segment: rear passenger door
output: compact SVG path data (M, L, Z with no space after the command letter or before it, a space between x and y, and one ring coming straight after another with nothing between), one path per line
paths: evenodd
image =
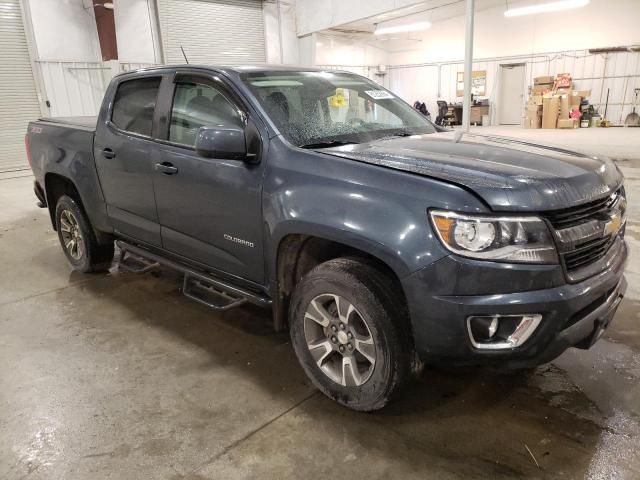
M177 71L174 80L163 85L162 95L163 101L162 110L168 119L165 132L160 137L158 164L171 167L172 173L161 167L153 174L157 207L164 249L206 266L220 273L224 273L260 284L264 281L263 232L261 201L264 162L248 163L244 161L202 157L197 154L194 147L199 128L203 126L237 127L245 128L247 143L258 158L263 154L258 123L254 122L246 105L219 76Z
M152 174L157 153L152 139L157 128L156 107L161 84L164 78L162 74L157 73L131 78L124 76L120 82L111 86L106 95L114 100L108 105L103 107L106 111L101 113L100 119L107 119L98 124L94 144L94 155L101 185L107 206L107 213L115 230L119 233L155 246L161 246L160 230L156 208Z

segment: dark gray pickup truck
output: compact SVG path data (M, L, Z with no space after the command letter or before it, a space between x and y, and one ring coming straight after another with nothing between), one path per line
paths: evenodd
M109 268L116 243L120 250L120 268L141 272L163 265L184 273L183 293L217 310L227 310L248 302L272 308L275 329L289 329L296 354L307 375L324 394L353 409L372 410L382 407L423 363L482 364L527 368L553 359L569 347L589 348L608 326L625 292L624 268L628 251L624 238L626 201L622 173L610 160L504 138L441 130L390 92L364 77L344 72L271 67L221 68L188 65L156 68L121 74L112 80L97 118L42 119L29 125L26 142L40 206L47 207L66 256L74 268L85 273Z

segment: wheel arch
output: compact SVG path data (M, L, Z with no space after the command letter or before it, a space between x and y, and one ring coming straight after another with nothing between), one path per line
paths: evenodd
M343 257L355 257L365 261L382 274L390 278L405 302L406 298L400 280L406 269L394 262L390 262L388 256L379 255L380 245L377 246L376 253L371 253L372 250L364 245L340 240L330 235L314 235L290 233L280 239L276 250L275 259L273 285L273 312L274 328L278 331L284 330L287 326L287 321L290 299L295 287L302 277L316 266L332 259Z
M55 215L57 203L60 197L64 195L68 196L74 200L89 219L89 223L96 236L98 243L103 244L107 243L113 240L112 236L104 232L97 230L89 217L78 188L71 179L57 173L49 172L44 175L44 190L53 230L57 230Z
M44 187L47 204L53 229L57 231L57 227L55 217L56 206L59 199L62 195L66 195L75 200L83 209L82 201L78 189L72 180L59 174L50 172L45 174L44 181Z

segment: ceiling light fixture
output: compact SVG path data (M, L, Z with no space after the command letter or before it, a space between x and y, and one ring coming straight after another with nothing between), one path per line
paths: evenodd
M553 2L514 8L510 8L504 12L504 17L514 17L533 14L558 11L582 7L588 5L591 0L562 0Z
M427 21L413 23L379 28L376 24L376 28L374 32L375 35L381 35L398 33L405 32L411 32L425 30L431 27L431 23Z

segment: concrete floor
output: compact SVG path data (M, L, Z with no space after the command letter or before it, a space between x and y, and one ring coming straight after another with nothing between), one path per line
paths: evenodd
M473 369L451 371L427 369L420 381L406 391L403 398L375 415L353 413L324 398L309 385L296 361L287 336L270 332L268 313L247 307L220 316L184 298L179 292L179 279L169 271L138 276L120 273L85 275L70 272L45 211L35 207L30 177L16 174L0 176L0 249L3 267L0 271L0 479L76 479L367 478L447 479L452 478L640 478L640 208L640 155L637 143L621 164L626 176L631 209L627 232L632 254L628 270L629 291L607 335L589 351L570 350L553 363L526 375ZM613 151L612 140L604 137L598 147Z

